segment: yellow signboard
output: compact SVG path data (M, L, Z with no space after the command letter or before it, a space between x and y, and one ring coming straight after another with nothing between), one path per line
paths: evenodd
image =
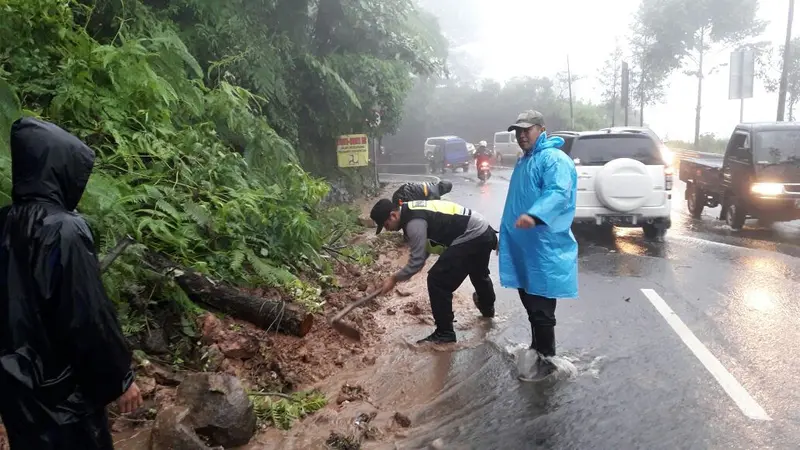
M369 162L369 151L368 138L366 134L356 134L340 136L337 142L337 158L339 167L356 167L367 166Z

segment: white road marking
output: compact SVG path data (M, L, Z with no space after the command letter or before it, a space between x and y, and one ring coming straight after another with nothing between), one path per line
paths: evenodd
M642 292L687 346L714 377L729 396L738 406L744 415L754 420L772 420L767 413L734 377L692 332L679 317L653 289L641 289Z

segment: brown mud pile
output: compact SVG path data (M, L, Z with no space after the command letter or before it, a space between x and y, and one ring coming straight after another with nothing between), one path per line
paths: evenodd
M399 284L395 291L350 313L345 319L361 331L361 340L357 342L345 338L329 326L328 319L345 306L365 296L407 262L408 252L400 233L384 233L376 236L371 221L362 219L365 231L352 239L350 245L367 244L378 254L373 264L367 267L341 262L335 265L336 287L321 293L325 302L322 313L317 315L311 332L302 338L262 330L246 322L210 313L203 314L199 319L202 371L227 373L239 377L248 390L283 394L298 390L319 389L327 396L328 406L295 423L291 430L285 431L263 426L245 449L297 448L360 449L365 443L378 444L403 437L412 424L406 412L393 410L391 404L379 408L359 379L359 374L373 372L378 357L393 350L386 344L390 334L413 325L433 326L426 286L426 274L437 258L432 255L422 272L408 282ZM119 450L143 450L149 448L150 429L156 414L174 401L176 387L188 373L173 370L166 362L137 355L137 381L146 399L145 407L136 413L122 417L117 414L113 405L109 408L115 437L115 447ZM472 310L470 285L466 283L454 296L454 310ZM374 199L361 203L361 218L367 217ZM257 295L274 297L277 293L269 291L253 291ZM474 325L471 320L456 325L464 330ZM6 448L0 433L0 450Z

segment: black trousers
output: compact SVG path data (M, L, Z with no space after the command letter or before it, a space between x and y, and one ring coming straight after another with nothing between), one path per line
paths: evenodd
M528 316L532 331L532 340L531 347L540 353L545 356L555 356L555 343L554 328L556 324L555 312L557 303L557 299L539 296L526 293L523 289L518 289L519 295Z
M453 321L454 317L452 305L453 292L461 285L468 275L477 293L480 308L484 310L493 308L496 299L488 265L491 253L497 247L497 234L491 227L479 237L469 241L448 247L440 256L438 260L429 271L427 281L431 307L435 323L438 331L453 331Z
M105 409L98 411L78 422L43 430L39 429L33 430L16 430L12 427L7 429L8 436L11 450L114 450L113 441L108 422L108 418Z

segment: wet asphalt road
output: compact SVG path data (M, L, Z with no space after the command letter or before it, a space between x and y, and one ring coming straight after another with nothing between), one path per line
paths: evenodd
M530 342L529 326L515 291L497 286L499 317L479 345L452 352L430 352L412 357L397 353L386 362L403 376L403 393L412 389L419 402L408 437L395 443L396 448L425 448L433 439L441 438L448 449L709 449L800 448L800 223L787 223L764 228L748 221L746 229L736 233L714 218L719 210L707 210L701 221L688 217L680 184L673 195L673 226L663 243L645 241L640 229L586 230L576 233L580 246L580 299L560 301L557 310L558 352L579 369L573 379L550 383L519 383L513 361L505 349L509 344ZM455 184L448 198L483 213L498 228L511 171L497 170L487 184L479 187L473 173L444 175ZM686 328L679 334L664 317L679 318ZM662 315L645 293L672 309ZM385 385L375 394L390 398L392 390L401 388ZM491 270L497 281L497 261L493 255ZM706 366L711 366L728 391ZM766 413L769 420L752 419ZM462 289L471 290L468 279Z

